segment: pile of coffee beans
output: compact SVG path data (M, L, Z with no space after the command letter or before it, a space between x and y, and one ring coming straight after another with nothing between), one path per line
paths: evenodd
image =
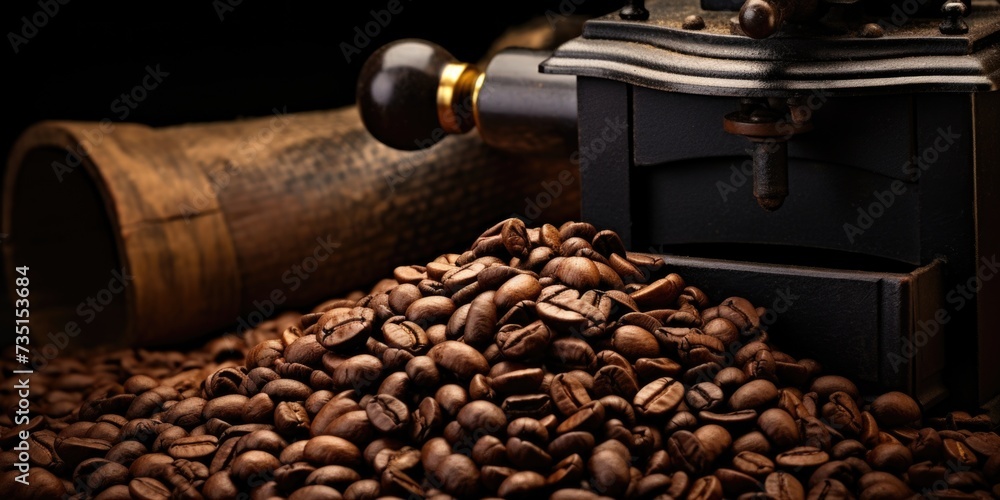
M530 228L512 218L486 231L465 253L444 255L425 265L401 267L368 294L330 301L309 314L270 321L244 339L225 336L193 352L120 351L84 359L58 357L35 383L43 388L31 403L37 416L25 425L13 426L10 409L0 422L0 483L10 492L18 456L12 449L21 430L31 430L32 485L13 489L40 499L73 494L80 498L346 498L664 498L887 499L916 497L985 498L1000 496L1000 439L986 416L955 411L942 418L924 419L918 402L898 391L865 400L849 378L825 374L816 360L795 358L772 345L759 319L765 311L736 296L716 302L667 267L660 258L627 252L617 234L579 222Z

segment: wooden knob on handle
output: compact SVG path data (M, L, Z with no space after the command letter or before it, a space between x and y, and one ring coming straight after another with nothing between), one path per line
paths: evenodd
M461 133L470 130L474 122L471 112L460 115L454 112L458 101L471 91L478 73L475 69L456 61L452 55L438 45L422 40L407 39L391 43L379 49L366 62L362 69L357 86L357 99L363 123L372 135L381 142L396 149L405 150L424 149L438 142L450 133Z

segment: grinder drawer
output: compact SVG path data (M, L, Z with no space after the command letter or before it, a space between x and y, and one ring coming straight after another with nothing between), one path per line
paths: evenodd
M889 273L832 269L661 255L667 264L666 271L679 273L689 283L699 287L715 302L738 295L770 310L762 319L773 339L782 349L796 357L809 357L819 360L829 372L845 375L857 381L862 392L901 390L916 395L924 406L934 405L945 397L946 390L941 380L944 358L943 346L948 312L943 303L942 266L940 260L906 273Z

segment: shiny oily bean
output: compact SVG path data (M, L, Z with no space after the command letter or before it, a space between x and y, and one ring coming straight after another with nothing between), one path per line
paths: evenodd
M978 460L974 453L970 450L968 446L962 442L954 439L943 439L943 447L944 455L947 459L966 467L973 467L977 465Z
M136 477L130 481L128 485L129 491L133 498L140 499L150 499L148 500L169 498L171 494L171 490L161 482L151 477ZM213 490L219 488L213 481ZM234 487L232 491L237 491Z
M561 413L566 416L573 415L580 407L592 401L586 389L578 379L562 373L557 375L552 381L550 385L550 395L554 403Z
M641 415L649 417L663 416L675 410L683 400L685 391L683 385L678 381L668 377L663 377L643 386L633 399L636 412Z
M276 431L284 435L301 435L308 434L310 423L310 419L305 406L297 402L281 402L276 407L274 413L274 423Z
M775 471L774 463L771 459L764 455L750 451L743 451L738 453L734 456L732 461L734 468L745 474L760 478L763 478Z
M322 317L318 322L321 326L317 334L317 339L322 346L330 350L348 350L364 344L371 332L375 317L375 311L365 307L356 307L349 310L333 310Z
M366 407L366 413L373 426L377 429L383 432L392 432L397 431L409 425L411 419L409 411L405 403L394 397L386 394L379 394L372 399Z
M449 297L433 296L420 298L411 304L407 309L405 315L407 320L415 323L428 325L446 321L456 309L455 303Z
M792 475L785 472L780 471L769 474L764 481L764 488L767 494L772 498L783 500L801 500L805 498L805 490L801 482Z
M622 497L628 486L631 477L628 463L620 454L607 450L594 452L587 462L587 469L590 475L591 483L594 488L608 496L618 498Z
M921 413L919 406L915 400L904 393L895 391L883 394L874 400L871 405L870 411L880 426L888 428L902 426L911 423L920 419Z
M361 451L352 443L342 438L331 436L317 436L310 439L305 446L304 451L304 458L315 465L340 465L349 467L358 464L361 458Z
M829 456L826 452L814 447L803 446L790 449L777 455L776 462L779 466L793 468L817 467L829 461Z
M800 439L799 427L793 417L783 410L778 408L772 408L763 412L758 419L758 426L771 443L779 450L783 450L791 448L797 445Z
M166 451L170 456L176 459L184 459L193 460L202 459L211 455L218 449L219 442L217 437L209 435L203 435L201 436L189 436L177 439L170 446Z
M232 473L235 479L244 482L248 481L252 477L261 477L265 474L270 474L276 469L281 466L280 461L274 456L269 453L255 450L251 450L238 455L232 460Z
M723 488L722 483L718 477L709 475L701 477L693 482L687 498L690 500L721 500L723 497Z
M486 374L489 370L489 364L484 356L473 347L456 341L447 341L431 348L428 355L438 366L454 374L461 379L468 380L477 373Z
M757 380L752 380L735 391L729 400L729 405L733 410L756 409L775 401L778 399L779 393L776 386L768 380L759 379Z
M596 397L615 396L619 396L631 400L638 392L639 388L637 382L632 374L627 370L617 365L610 365L602 367L594 376L593 387L593 392Z
M423 353L430 347L430 341L424 329L416 323L410 321L406 321L402 316L392 318L384 323L382 327L383 338L388 346L398 348L416 355Z
M612 335L612 345L616 351L630 361L633 362L641 358L656 358L660 356L660 346L656 339L652 333L638 326L629 325L625 325L616 329Z
M713 410L721 406L724 401L724 393L720 387L711 382L703 382L694 385L687 391L685 399L689 407L694 411Z
M894 443L884 443L878 445L868 452L865 460L876 470L880 470L896 474L901 474L907 470L913 463L913 459L912 454L908 448L900 444Z
M522 328L518 328L517 325L508 325L500 329L496 336L496 342L505 359L519 361L537 359L541 359L544 355L552 337L552 333L545 324L540 321L535 322Z

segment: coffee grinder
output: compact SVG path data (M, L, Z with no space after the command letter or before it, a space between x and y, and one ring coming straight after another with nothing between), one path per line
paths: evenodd
M382 48L367 62L359 84L359 105L368 130L389 146L412 151L475 128L486 143L501 149L570 155L580 167L583 220L619 233L632 250L663 255L670 268L717 300L739 294L770 309L763 319L780 345L798 355L819 358L830 370L853 377L866 391L905 390L930 407L945 400L964 405L985 404L1000 392L1000 193L1000 6L994 0L633 0L620 10L586 22L582 35L549 53L513 49L500 53L483 69L455 61L443 49L427 42L404 40Z

